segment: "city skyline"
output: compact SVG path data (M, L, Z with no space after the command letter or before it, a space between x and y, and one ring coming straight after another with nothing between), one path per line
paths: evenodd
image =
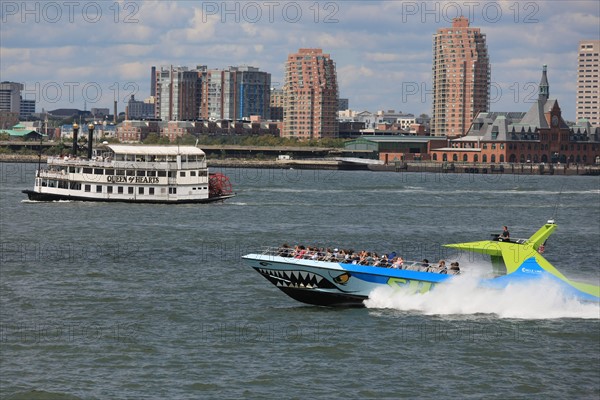
M592 1L566 2L343 2L122 2L76 2L78 6L63 3L3 2L0 10L2 42L0 62L1 80L25 83L24 98L37 100L37 109L73 108L112 107L113 100L118 94L118 110L122 113L131 94L142 100L150 95L150 68L154 65L208 65L212 68L225 68L229 66L250 65L272 74L271 87L282 87L286 56L300 47L321 48L336 61L340 97L349 98L353 110L371 110L393 109L416 114L432 113L433 98L432 89L433 36L437 30L450 25L452 18L463 15L469 18L471 26L481 28L486 34L492 73L491 78L490 111L527 110L536 97L540 66L547 63L553 84L552 97L559 99L566 119L575 120L577 69L577 46L580 40L597 39L600 20L600 4Z

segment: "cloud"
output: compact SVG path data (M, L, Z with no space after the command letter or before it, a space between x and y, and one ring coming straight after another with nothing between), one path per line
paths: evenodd
M365 55L366 59L370 61L377 62L395 62L400 60L401 59L401 55L397 53L392 53L376 52L372 53L368 51Z
M467 11L467 3L473 6L472 24L486 34L492 69L492 79L504 88L506 98L492 106L497 109L521 107L524 84L539 81L541 64L548 64L551 94L558 97L565 116L574 115L575 78L577 46L579 40L597 37L600 23L600 3L592 1L575 1L517 2L510 0L490 2L489 13L499 5L503 15L496 21L483 13L484 2L411 2L388 1L350 2L298 2L302 8L301 18L294 22L283 14L282 3L275 7L272 15L263 7L260 21L250 21L254 14L242 14L244 3L239 3L240 15L222 15L222 2L165 1L135 2L121 0L117 2L95 2L102 6L102 19L92 24L81 15L81 4L70 22L64 9L62 20L51 23L40 16L40 20L21 22L21 15L5 16L0 26L0 68L2 79L23 82L61 81L100 82L107 88L116 83L137 82L140 99L148 95L150 67L171 64L193 67L200 63L215 68L244 64L256 66L271 73L274 84L283 80L283 67L288 55L303 47L320 47L335 60L342 97L350 97L351 106L359 109L400 108L407 112L428 111L430 99L402 101L402 83L416 82L427 90L431 87L432 37L438 28L450 27L449 19L457 3ZM517 83L520 88L519 105L508 99L511 85ZM114 97L110 90L104 90L108 104ZM216 4L219 10L207 9Z

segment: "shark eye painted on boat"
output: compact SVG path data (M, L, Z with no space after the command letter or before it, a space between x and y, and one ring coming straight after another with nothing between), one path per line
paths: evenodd
M268 266L271 264L267 262L260 262L259 264L262 266Z
M334 281L339 284L345 285L348 281L351 276L350 273L346 272L334 278Z

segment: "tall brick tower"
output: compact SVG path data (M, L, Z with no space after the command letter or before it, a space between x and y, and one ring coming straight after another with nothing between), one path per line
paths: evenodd
M481 112L489 111L490 85L491 72L486 42L486 35L481 33L479 28L469 27L469 21L466 17L453 18L452 28L439 28L433 39L433 108L431 124L431 135L455 137L465 135L469 128L472 120Z
M324 54L321 49L300 49L297 53L289 54L285 68L284 103L284 112L282 137L294 137L300 139L316 139L338 137L337 113L338 105L338 89L335 65L329 54Z

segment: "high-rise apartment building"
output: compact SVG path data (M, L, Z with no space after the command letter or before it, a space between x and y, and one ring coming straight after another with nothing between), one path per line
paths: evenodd
M236 120L247 119L251 116L258 115L265 119L270 119L270 94L271 74L250 66L242 66L234 67L230 66L227 70L213 69L204 69L202 76L201 116L206 119L225 119Z
M593 127L600 127L600 82L599 78L600 64L600 40L584 40L579 42L578 55L577 88L576 116L578 120L584 118L588 120Z
M486 42L486 35L481 33L479 28L469 27L468 17L453 18L452 27L438 29L433 40L434 57L433 62L433 108L431 124L431 134L438 136L462 136L467 132L473 119L481 112L489 111L490 85L490 66Z
M166 121L200 119L198 118L220 120L224 119L235 120L247 119L254 115L258 115L265 119L269 119L270 113L270 93L271 75L254 67L248 66L230 67L224 70L216 69L209 69L204 65L198 65L194 70L186 67L164 67L156 71L155 107L156 117Z
M350 109L349 108L349 99L347 98L339 98L338 101L338 111L342 111Z
M31 115L35 113L36 101L31 99L25 99L21 98L20 103L20 115L19 113L20 118L27 118L31 116Z
M161 69L156 71L156 92L155 105L156 117L160 118L164 121L185 120L193 120L199 118L199 109L201 93L201 89L199 73L197 70L190 70L186 67L161 67Z
M299 49L298 53L289 54L285 68L285 83L284 87L285 99L282 137L294 137L300 139L318 139L328 137L338 137L337 111L338 107L338 89L335 65L329 54L324 54L321 49Z
M151 118L155 117L155 105L153 101L155 98L151 97L145 101L140 101L135 99L134 95L131 95L126 107L126 119L133 120Z
M21 103L21 92L24 88L24 85L20 83L4 81L0 83L0 111L5 111L15 113L20 113Z
M153 97L156 95L156 68L157 67L153 66L151 68L151 77L150 92L150 96Z
M284 113L284 93L283 89L272 88L270 94L270 119L282 121Z

